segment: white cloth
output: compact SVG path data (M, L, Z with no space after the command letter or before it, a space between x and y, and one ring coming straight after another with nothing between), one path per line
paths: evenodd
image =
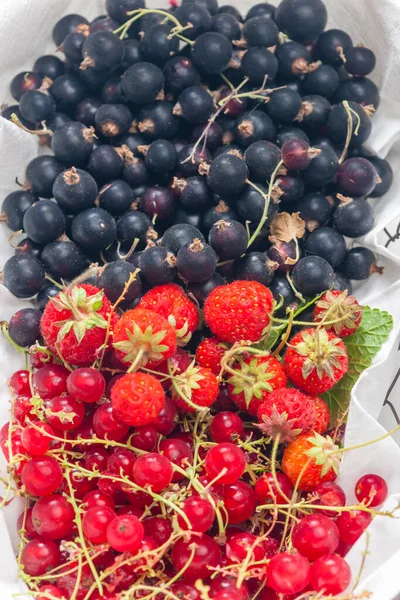
M352 445L378 437L396 425L393 414L387 406L383 407L387 392L400 366L399 340L400 318L400 244L393 243L386 249L387 235L384 230L395 231L400 217L400 102L400 0L325 0L331 16L329 26L342 28L349 32L355 43L361 43L373 49L377 56L377 68L373 78L382 89L382 104L373 120L374 125L369 147L383 157L388 156L396 175L392 190L382 199L373 201L377 215L375 228L360 242L381 255L379 261L385 268L384 276L375 275L357 288L357 297L364 303L387 310L393 314L395 323L390 338L374 362L374 366L363 375L354 389L346 436L346 445ZM42 54L55 52L51 37L53 25L64 14L82 11L88 19L104 12L104 5L96 0L85 3L74 0L0 0L0 63L3 69L0 84L0 102L14 103L9 94L9 82L16 73L31 68L35 59ZM358 591L367 589L373 592L372 600L393 600L400 591L398 572L400 557L400 520L378 518L370 526L370 546ZM395 506L400 496L400 449L392 439L386 439L378 444L345 455L340 474L340 481L347 493L350 502L354 500L353 489L358 476L375 471L387 479L391 496L386 506ZM37 139L0 118L0 203L15 187L15 176L23 181L26 163L37 154ZM0 571L0 600L12 600L12 595L25 589L18 581L14 555L17 539L15 528L19 507L13 504L0 515L0 538L3 544ZM0 336L0 426L7 420L8 398L6 379L21 363L21 357ZM0 319L8 319L23 303L18 301L0 285ZM365 544L365 535L347 557L356 576ZM3 225L0 229L0 265L13 253L6 242L10 232ZM244 13L254 2L247 0L236 0L237 7ZM393 391L390 399L400 412L400 394ZM149 5L159 6L163 3L157 0Z

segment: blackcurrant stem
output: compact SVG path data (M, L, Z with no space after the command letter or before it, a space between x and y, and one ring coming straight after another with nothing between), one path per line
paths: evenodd
M345 109L348 116L347 125L347 133L345 145L341 156L339 160L339 164L342 164L346 158L351 141L353 134L353 122L352 115L356 115L355 116L357 120L357 125L354 131L354 135L358 135L359 130L361 123L360 117L354 110L350 108L348 100L343 101L343 106Z
M16 349L18 353L26 353L27 351L26 349L21 347L14 342L9 335L8 330L8 324L6 321L2 321L1 324L1 329L2 333L9 343Z
M157 9L136 9L138 10L131 11L126 14L133 17L127 21L120 27L113 31L114 35L115 34L121 33L120 39L124 39L125 36L133 23L142 17L147 14L159 14L164 16L166 20L170 20L174 22L177 29L182 30L183 27L176 17L169 13L163 10Z
M272 174L269 184L268 193L267 195L256 185L249 180L246 182L257 191L259 192L264 199L264 207L262 216L260 221L255 231L252 236L249 240L247 247L248 248L254 243L267 220L268 216L268 211L276 176L280 168L283 164L283 161L280 161Z
M62 285L51 277L48 273L46 273L45 278L61 290L63 290L64 289Z
M16 114L17 113L12 113L11 117L11 121L21 129L26 132L31 134L38 135L38 136L45 135L52 136L53 132L50 130L46 128L46 124L44 120L41 124L43 129L41 130L31 130L24 126Z
M304 303L306 302L305 299L300 292L296 289L289 273L286 273L286 278L295 295L300 301Z

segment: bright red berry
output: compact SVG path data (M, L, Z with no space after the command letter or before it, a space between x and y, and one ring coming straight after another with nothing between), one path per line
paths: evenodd
M130 476L136 459L136 455L132 451L125 448L117 448L109 457L107 463L107 470L119 476Z
M50 364L35 372L33 379L34 388L42 399L50 399L60 395L67 391L66 382L69 372L64 366L56 364Z
M49 597L60 599L62 598L62 593L58 587L52 584L44 584L39 587L39 590L43 595L38 596L36 600L48 600Z
M30 456L40 456L44 454L49 450L52 440L51 436L55 436L54 431L49 424L39 421L35 421L31 424L27 425L22 432L21 440L24 447Z
M370 524L372 520L371 516L368 512L360 510L353 510L351 511L345 511L341 512L336 522L338 528L341 541L349 545L354 545Z
M114 510L115 504L111 497L105 495L98 490L93 490L88 493L83 497L82 502L82 507L86 506L87 510L88 509L99 507L108 507Z
M204 535L194 537L188 540L180 539L174 545L172 551L172 565L177 572L182 570L185 565L189 564L181 576L184 581L193 581L203 578L207 578L212 572L210 567L217 567L221 562L222 557L220 547L210 536ZM189 563L190 558L192 558L191 562Z
M119 552L134 552L139 549L144 536L144 529L142 524L137 517L130 515L123 515L115 518L108 525L106 533L108 542L113 549Z
M238 592L240 593L240 600L250 600L250 595L249 590L246 583L244 581L238 588L237 585L238 581L235 577L231 577L224 575L220 574L210 581L210 589L209 594L211 598L215 599L217 595L222 593L227 594L232 594ZM224 595L225 600L229 600L229 596ZM236 600L237 596L233 596L232 600Z
M14 394L17 396L31 396L30 381L30 375L29 371L25 370L20 370L13 373L9 380L9 385L12 392Z
M154 427L159 434L166 436L172 433L176 426L178 421L178 411L176 405L169 397L165 397L164 407L159 414L153 421L151 425Z
M228 347L216 337L211 337L203 340L198 346L196 352L196 362L202 367L210 369L215 375L219 375L221 368L221 362Z
M116 382L111 391L111 400L114 411L123 422L131 426L137 426L150 424L160 413L164 405L165 395L163 388L157 379L150 374L139 372L124 375Z
M173 532L172 524L168 519L159 517L151 517L143 520L144 531L146 536L154 539L158 546L163 545L171 536Z
M235 445L231 443L221 443L211 448L207 453L205 460L205 469L207 474L213 480L218 478L218 483L223 484L228 484L236 482L243 474L246 468L246 460L243 451Z
M344 491L340 486L333 482L325 482L317 485L311 492L313 504L318 504L329 507L342 507L346 505L346 496ZM329 517L337 516L340 513L321 509L319 512Z
M312 395L317 395L331 389L337 382L341 380L348 370L348 359L347 350L342 340L329 331L324 329L310 328L299 332L291 339L284 358L285 370L288 377L299 389Z
M310 580L313 589L318 592L322 592L327 595L338 595L345 591L351 580L351 570L348 564L342 557L335 555L320 557L311 567L310 574Z
M191 530L200 533L205 533L213 524L215 516L215 510L208 500L199 496L194 495L187 498L183 503L181 507L191 524ZM180 514L178 517L178 522L181 528L185 530L189 529L188 524Z
M224 506L228 516L228 524L233 525L248 520L254 514L257 502L256 495L252 487L244 481L240 480L224 486L223 494Z
M270 321L270 316L272 312L273 300L272 294L268 288L254 281L236 281L230 284L215 288L209 295L204 306L204 314L207 325L215 336L224 341L233 343L245 340L255 342L259 340Z
M324 321L323 325L325 328L341 338L347 337L355 333L361 324L363 309L354 297L348 295L348 290L342 291L332 290L326 292L316 303L313 315L313 321L318 322ZM324 325L325 321L333 324Z
M310 565L306 558L298 554L290 554L283 552L272 558L268 565L267 574L267 585L280 594L298 594L304 590L309 583L310 575Z
M381 505L386 499L388 495L388 487L386 481L381 476L374 474L367 474L360 478L356 484L355 489L355 494L359 502L363 502L367 504L367 506L374 507Z
M94 403L99 401L105 392L105 380L102 374L96 369L83 367L75 370L68 376L67 383L67 390L70 395L81 402L90 403Z
M171 483L173 476L173 470L171 462L164 455L153 453L149 453L139 457L134 464L132 473L134 482L141 487L149 487L152 491L157 492L161 491Z
M104 446L97 444L92 444L89 448L85 453L84 460L85 467L93 472L95 470L102 471L106 469L109 456L108 452Z
M104 404L98 407L94 413L93 422L94 431L98 437L103 439L106 438L115 441L119 441L125 437L129 430L129 425L123 422L110 403L110 404Z
M88 509L85 513L82 520L82 527L85 538L94 544L101 544L107 542L107 529L109 524L116 518L116 514L110 507L104 506L99 506Z
M313 399L299 391L292 388L281 388L273 391L269 394L264 402L258 407L257 414L260 425L259 426L264 435L271 437L275 440L279 435L279 440L283 443L289 442L312 425L315 420L315 409Z
M185 442L176 438L170 438L162 440L159 446L159 452L169 460L172 464L177 466L181 469L185 470L193 463L193 454L189 445ZM175 471L173 476L172 481L181 481L185 476L177 471Z
M21 481L28 493L34 496L46 496L56 491L61 485L63 478L63 472L58 462L53 458L49 456L42 456L33 458L23 466L21 474Z
M320 434L324 434L328 429L330 422L331 417L329 408L326 402L319 397L314 397L314 402L315 416L313 424L311 428L315 432Z
M27 543L22 552L21 561L25 573L31 576L37 577L43 575L48 571L58 566L60 562L60 552L58 546L51 540L35 539Z
M295 549L303 556L312 562L323 556L331 554L335 552L339 543L339 531L334 521L321 514L310 514L302 518L295 526L292 532L292 542Z
M208 369L191 365L188 369L177 377L173 384L172 391L173 400L179 408L187 412L196 412L198 409L210 407L216 399L218 394L218 382L214 374Z
M56 540L64 538L71 533L74 523L75 513L72 506L65 497L59 494L53 494L39 499L34 506L32 512L32 522L37 533L43 538Z
M213 439L216 443L229 442L233 442L238 439L243 435L244 429L243 421L241 419L237 414L227 411L223 412L220 412L214 416L210 426L210 432Z
M136 428L134 433L131 438L131 445L134 447L144 451L151 452L155 447L157 443L158 437L159 437L157 431L153 425L149 425L145 426Z
M70 431L77 428L83 421L85 414L84 405L70 396L66 395L54 397L46 402L46 409L45 411L47 419L50 425L56 429L62 431Z
M170 590L174 594L179 598L186 600L201 600L200 594L193 585L187 583L181 582L176 582L171 585Z
M271 472L263 473L255 484L255 493L260 504L287 504L289 499L291 499L293 491L293 487L291 482L285 474L280 472L276 472L276 477L279 487L278 489L275 483L274 478Z
M249 567L253 561L254 562L262 561L265 554L264 548L261 540L256 536L247 532L242 532L234 535L226 542L226 555L229 563L242 563L250 555Z

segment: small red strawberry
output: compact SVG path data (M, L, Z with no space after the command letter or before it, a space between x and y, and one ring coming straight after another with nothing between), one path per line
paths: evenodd
M324 434L328 429L330 422L330 412L329 408L327 404L324 400L319 397L315 397L314 399L315 417L314 422L311 428L315 432L320 434Z
M272 391L286 386L287 379L283 367L279 361L272 356L260 357L249 356L250 357L237 361L232 368L237 372L228 379L228 392L231 399L242 411L246 411L252 415L256 415L259 406L267 399Z
M282 470L288 477L293 485L298 485L298 489L305 491L312 491L318 484L335 480L338 473L340 462L340 454L330 454L338 450L338 448L330 437L324 437L317 433L313 435L305 434L300 435L287 446L284 452L282 460Z
M313 318L314 322L319 322L323 320L327 322L338 321L329 325L323 325L327 330L332 332L342 338L347 337L355 333L360 325L362 319L363 309L354 297L348 295L348 289L342 292L337 290L327 291L317 302L313 314Z
M348 359L347 350L341 339L336 337L333 333L322 328L311 328L301 331L292 338L284 358L285 370L287 375L293 384L304 392L315 395L328 391L345 375L348 369Z
M167 359L172 356L176 349L176 334L174 328L170 325L166 319L153 311L140 308L136 308L127 312L122 316L114 330L114 341L113 346L117 352L117 357L124 362L131 364L130 370L136 370L150 362L157 364Z
M119 418L125 423L131 426L141 426L150 424L160 413L164 406L165 398L164 391L159 381L154 377L148 374L140 372L126 374L119 378L113 386L111 392L111 398L112 406Z
M213 334L223 341L235 343L242 341L256 342L260 339L270 322L273 304L273 296L269 289L257 282L251 281L236 281L230 284L215 288L209 295L204 306L204 314L206 322Z
M257 416L260 424L259 427L264 434L274 439L279 435L280 442L285 443L292 441L298 435L311 427L315 420L316 415L315 410L314 399L293 388L282 388L274 390L270 393L265 401L258 407Z
M193 362L190 367L184 372L176 376L172 384L172 397L178 407L186 412L194 412L202 408L207 408L213 404L217 397L219 389L217 380L214 374L208 369L196 366Z
M165 318L176 329L177 341L179 346L185 346L192 334L197 329L199 322L199 313L195 304L191 302L182 289L177 284L166 284L154 288L145 294L142 298L138 306L141 308L152 310Z
M211 337L203 340L198 346L196 352L196 362L201 366L210 369L215 375L219 375L221 368L221 362L228 347L228 346L215 337Z
M109 318L111 332L118 320L117 315L111 313L111 304L102 290L91 285L84 284L70 287L50 300L46 306L41 321L41 332L46 345L56 356L60 355L68 363L79 366L90 366L100 354L106 339Z

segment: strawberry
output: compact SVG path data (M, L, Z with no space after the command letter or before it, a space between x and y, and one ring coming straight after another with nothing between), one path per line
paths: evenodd
M314 400L301 392L292 388L281 388L275 390L270 393L265 401L258 407L257 416L260 424L259 427L264 434L275 439L279 434L280 442L284 443L292 441L296 436L311 427L315 420L316 412L315 414Z
M230 284L215 288L209 295L204 306L204 315L206 322L212 333L223 341L235 343L242 341L256 342L261 338L269 324L273 305L273 296L269 289L257 282L251 281L236 281Z
M312 328L301 331L292 338L284 358L285 370L287 375L294 385L303 391L313 395L323 393L331 389L346 373L348 369L348 357L346 348L341 339L336 337L333 333L322 328Z
M208 408L216 399L219 391L218 382L212 371L206 368L195 366L194 361L187 370L174 378L172 385L172 397L178 407L186 412L195 412L204 408Z
M211 337L203 340L198 346L196 352L196 362L201 366L210 369L215 375L219 375L221 368L221 362L228 347L216 337Z
M252 415L256 415L258 408L268 397L273 390L280 388L285 387L287 380L283 367L279 361L272 356L258 357L250 356L250 357L237 361L232 368L237 372L228 379L228 394L231 399L242 411L246 411Z
M156 364L161 362L172 356L176 349L176 334L174 329L165 318L151 310L137 308L127 312L122 316L114 330L114 341L113 346L117 351L117 358L126 363L131 363L130 370L135 370L145 365L149 362Z
M315 417L314 422L311 428L315 432L320 434L324 434L327 430L329 426L330 422L330 412L329 408L327 404L324 400L319 397L315 397L314 399Z
M360 325L362 319L363 309L358 303L354 296L348 296L348 289L342 292L337 290L327 291L317 302L313 314L313 318L314 322L326 321L327 322L338 321L329 325L323 325L327 330L332 332L342 338L347 337L355 333Z
M90 366L99 355L106 340L108 324L109 320L111 332L119 318L113 313L111 315L111 304L102 290L91 285L83 284L68 288L49 301L44 311L41 321L41 332L45 343L55 355L59 355L68 363L79 366Z
M131 426L141 426L149 424L159 415L164 406L165 398L164 391L159 381L154 377L148 374L140 372L126 374L119 378L113 386L111 392L111 398L112 406L121 420L125 423Z
M195 304L191 302L182 289L177 284L166 284L154 288L145 294L142 298L138 306L141 308L152 310L165 318L175 328L177 337L178 345L183 347L188 342L192 334L197 328L199 324L199 313Z
M288 445L284 451L282 462L282 470L288 477L294 486L298 485L298 489L305 491L312 491L318 484L335 480L338 473L340 462L339 454L330 454L337 451L338 447L329 436L324 437L317 433L311 435L306 433L299 436Z

